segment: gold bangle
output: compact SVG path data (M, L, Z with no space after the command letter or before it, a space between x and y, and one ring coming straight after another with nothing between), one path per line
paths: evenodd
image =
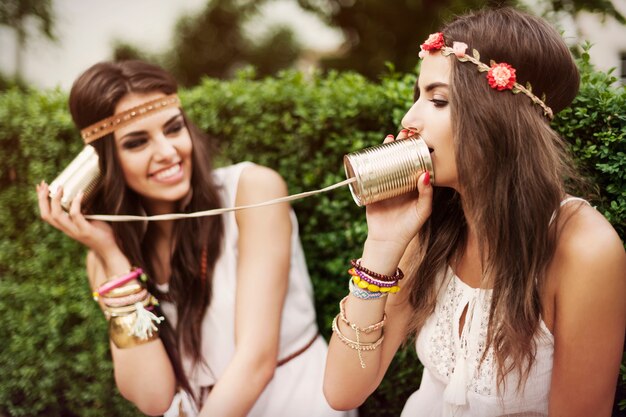
M351 322L346 318L345 311L345 303L349 296L345 296L339 303L340 307L340 311L339 318L347 325L356 332L361 332L367 334L372 332L383 328L385 324L387 317L385 313L383 313L383 319L379 322L369 326L365 328L360 328Z
M366 366L362 356L362 351L372 351L378 348L382 343L384 339L384 335L380 335L382 336L374 342L370 343L366 343L360 342L359 330L356 330L357 341L352 340L343 335L339 329L338 325L338 321L339 315L336 315L332 322L332 331L336 334L340 341L350 348L357 351L361 367L363 370Z
M362 351L372 351L376 349L381 345L385 335L381 335L381 337L374 342L368 343L358 341L354 341L350 339L343 335L339 329L337 324L338 316L336 316L332 323L332 330L338 337L342 342L352 349Z
M126 315L113 317L109 322L109 335L111 340L117 348L124 349L134 347L150 342L159 338L159 330L156 325L149 336L143 339L138 337L133 334L133 327L137 318L137 313L132 313Z
M113 289L107 293L103 298L117 298L133 294L143 289L143 287L140 283L136 281L136 282L128 284L124 286Z

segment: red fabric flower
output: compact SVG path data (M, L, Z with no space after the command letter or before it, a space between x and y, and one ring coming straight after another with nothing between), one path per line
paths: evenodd
M428 39L422 44L420 46L421 50L425 51L440 50L444 45L444 38L442 32L437 32L430 35Z
M489 70L487 74L488 82L491 87L500 91L507 89L512 89L516 81L516 71L511 65L504 63L500 63L498 64L493 64Z

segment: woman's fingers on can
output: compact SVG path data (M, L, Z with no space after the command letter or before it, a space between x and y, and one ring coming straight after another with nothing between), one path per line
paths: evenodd
M50 206L49 201L47 195L47 185L43 182L37 186L37 191L38 203L40 214L40 216L44 221L49 222L50 220Z
M74 233L76 231L76 227L73 223L68 213L65 212L62 207L61 202L63 195L63 188L59 187L55 196L51 199L50 203L51 211L51 216L54 222L53 225L65 233L68 234Z
M52 202L49 198L49 186L43 181L38 190L38 202L40 211L40 215L43 220L58 229L61 229L61 226L57 220L58 219L58 215L53 208Z
M72 201L69 211L69 215L71 218L75 226L80 230L84 230L90 226L89 222L85 218L81 212L82 200L84 194L81 190Z
M409 130L407 129L402 129L398 134L396 137L396 140L401 140L405 139L409 137Z
M386 143L393 142L395 139L393 135L390 134L386 136L383 142L384 143Z
M50 200L50 205L53 216L58 216L59 213L63 212L62 205L61 207L61 202L63 194L63 188L64 187L60 186L57 189L56 193Z
M433 189L432 185L430 181L430 173L427 171L421 174L418 180L418 185L419 197L416 204L416 208L417 214L420 219L420 222L422 225L431 214L432 210L432 205Z

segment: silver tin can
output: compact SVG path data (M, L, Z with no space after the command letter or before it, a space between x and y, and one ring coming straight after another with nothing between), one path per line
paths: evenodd
M61 205L65 210L69 210L72 201L77 194L82 190L84 194L83 198L83 202L87 201L100 179L99 159L96 150L88 144L70 163L50 185L49 190L50 197L53 198L57 195L59 187L63 187L63 195L61 201Z
M430 174L430 181L434 184L435 177L429 150L424 140L419 137L412 137L407 139L390 142L348 154L344 156L344 166L347 178L356 178L355 182L349 184L350 191L357 205L362 206L404 194L417 189L419 176L427 170Z

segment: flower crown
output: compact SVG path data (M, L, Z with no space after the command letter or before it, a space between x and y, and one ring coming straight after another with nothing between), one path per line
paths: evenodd
M470 62L476 65L479 72L487 72L487 77L490 87L499 91L507 90L511 90L513 94L523 93L530 98L532 102L542 107L544 115L551 121L554 116L552 109L545 104L545 94L540 98L533 94L531 84L527 82L525 87L516 82L516 70L510 65L506 63L497 63L491 59L489 66L480 61L480 54L474 49L472 49L472 55L467 55L466 52L468 45L462 42L454 42L452 47L445 46L443 33L439 32L430 35L429 37L420 47L419 57L424 58L427 52L440 50L444 56L454 55L461 62Z

